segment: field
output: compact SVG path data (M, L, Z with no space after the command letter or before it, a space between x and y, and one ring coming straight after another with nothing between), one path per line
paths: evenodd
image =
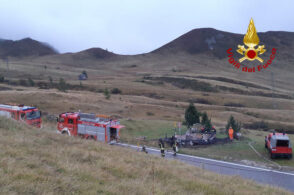
M134 58L128 58L124 60L106 61L92 61L96 66L85 65L83 68L56 61L60 58L50 58L56 63L49 62L42 58L35 61L19 61L11 62L9 71L5 70L5 64L0 64L0 68L5 76L5 82L0 83L0 95L1 103L11 103L33 105L39 107L43 112L44 119L50 116L56 116L60 113L67 111L78 111L105 114L111 115L116 118L121 119L126 128L122 130L122 140L136 144L143 137L156 140L160 137L173 134L174 122L182 122L184 118L184 112L189 102L193 102L199 111L206 111L220 134L223 130L230 115L232 115L243 124L244 139L231 144L219 146L203 147L195 150L185 149L180 152L233 161L241 161L247 164L257 163L263 166L276 166L275 164L266 160L268 156L263 146L264 130L275 129L283 129L290 133L294 131L293 115L294 101L291 95L291 90L284 88L279 88L272 94L269 77L263 77L259 83L241 80L227 76L218 76L214 74L198 74L194 71L181 70L180 72L174 71L164 64L156 68L140 57ZM68 86L67 92L58 91L59 78L64 78ZM84 70L88 72L89 80L79 82L76 77ZM280 165L294 167L293 160L275 160ZM110 92L111 97L107 100L103 92L107 88ZM258 156L247 143L251 143L262 156ZM35 86L28 85L28 78L33 78ZM116 87L121 91L115 94L110 91ZM39 83L45 83L47 88L41 87ZM156 141L152 141L150 145L157 146ZM200 71L206 71L203 67L199 65ZM50 86L49 75L53 80ZM42 64L47 64L46 71ZM261 127L261 124L266 124L266 127ZM179 59L173 59L176 61L180 63ZM153 67L155 71L151 73ZM52 124L52 129L56 128Z
M0 182L0 194L7 194L106 194L237 194L291 194L286 191L256 184L251 181L242 179L237 176L225 176L212 173L175 161L167 160L126 149L97 142L64 136L57 134L49 128L39 129L35 129L4 118L0 118L0 171L1 175Z
M231 114L245 125L263 122L267 124L266 129L282 129L294 133L294 124L292 120L294 105L293 95L291 85L286 83L292 81L284 77L277 77L273 91L270 73L263 73L253 76L246 74L241 74L226 66L227 61L222 60L214 62L225 68L220 74L214 63L210 64L208 60L201 63L198 59L206 59L208 56L179 56L175 58L170 55L168 62L159 56L126 56L113 60L96 60L86 56L78 61L71 61L76 58L68 54L61 56L51 56L35 59L10 61L9 70L6 70L6 64L0 63L0 74L5 76L5 82L0 83L0 95L3 103L24 103L36 105L51 114L67 111L81 110L85 112L98 112L116 115L123 118L150 119L174 121L183 121L183 114L188 102L193 102L200 111L207 111L215 125L223 127ZM68 85L68 93L57 92L58 85L60 77L64 79ZM117 94L111 94L110 100L105 100L103 92L106 88L110 91L117 87L121 92ZM88 73L89 79L85 81L78 81L77 77L84 70ZM283 69L278 69L272 68L281 75L287 75ZM28 78L32 79L35 83L33 87L29 85ZM176 69L170 63L177 64ZM52 83L48 80L52 77Z
M243 129L241 133L242 133L243 137L239 140L235 140L231 143L220 144L207 146L199 146L193 149L187 148L180 148L180 153L195 155L205 157L222 160L236 162L240 162L244 164L256 166L267 167L271 167L280 169L281 167L285 170L294 170L294 159L289 160L285 159L270 159L268 152L264 146L264 138L268 133L263 131L249 130ZM143 145L143 144L157 147L157 141L159 137L164 138L166 135L171 137L174 133L174 124L173 122L150 120L135 120L127 121L123 120L122 123L127 127L122 130L121 137L122 141L127 142L139 145ZM221 138L226 137L223 131L217 130L217 137ZM290 139L294 141L294 135L289 135ZM182 133L186 133L186 128L182 128ZM251 148L249 144L258 152L258 154ZM168 145L166 149L172 150ZM145 141L141 140L145 137ZM179 133L178 130L175 132Z

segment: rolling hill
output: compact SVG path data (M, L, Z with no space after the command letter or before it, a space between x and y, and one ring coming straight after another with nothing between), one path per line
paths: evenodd
M294 133L294 124L291 120L294 106L294 85L293 68L294 59L291 53L293 51L294 33L290 32L271 32L259 33L260 44L264 44L268 51L261 57L266 60L270 54L271 47L277 48L277 54L274 62L268 69L254 73L245 73L233 67L228 61L226 50L232 47L234 52L239 44L243 44L242 40L244 35L225 32L210 28L195 29L187 33L159 48L149 53L136 55L123 55L115 54L99 48L94 48L75 53L55 54L31 57L30 59L22 58L16 58L10 61L10 68L14 71L6 70L6 64L0 63L0 74L4 75L7 81L2 88L9 87L14 83L20 83L19 79L26 79L30 78L38 82L49 82L49 77L53 78L53 82L58 83L59 79L63 78L73 87L69 88L76 91L82 90L87 92L80 96L78 91L71 94L62 94L71 98L78 96L79 100L74 99L75 106L68 99L57 108L58 100L53 96L46 96L47 92L37 89L38 93L32 97L17 86L12 88L16 91L8 93L4 91L0 95L3 101L13 100L14 102L36 104L51 113L57 113L69 110L77 110L82 109L93 112L98 111L117 115L124 117L147 118L183 121L183 111L188 102L194 102L201 111L207 110L217 126L223 127L228 117L232 114L244 124L260 123L264 121L270 125L265 129L276 128L284 128ZM103 99L102 92L106 89L118 88L123 92L119 95L114 95L110 102L102 100L104 105L97 102L99 92L99 100ZM77 80L78 76L83 70L88 71L89 80L81 82ZM48 98L45 105L42 100ZM154 113L149 116L145 113ZM235 54L237 60L239 56ZM121 101L117 96L121 96Z
M231 48L237 48L237 45L243 45L243 39L244 35L231 33L217 30L212 28L204 28L200 29L195 29L187 33L159 48L153 51L152 53L158 53L173 54L185 51L184 52L195 55L201 53L212 54L214 57L222 59L227 57L226 49ZM271 48L275 47L279 51L279 55L284 58L289 58L293 60L292 52L294 48L294 32L270 31L271 32L259 33L258 34L260 41L259 45L265 45L265 48Z
M24 57L28 57L35 56L33 57L40 56L57 54L57 51L50 46L48 44L39 42L30 38L26 38L21 40L16 41L0 39L0 58L15 57L21 58Z

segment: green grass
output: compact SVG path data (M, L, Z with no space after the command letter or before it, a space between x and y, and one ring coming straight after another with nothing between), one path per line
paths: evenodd
M90 141L74 137L63 136L52 132L50 129L36 129L14 121L5 119L0 117L0 194L143 194L214 194L218 195L231 194L291 194L284 190L258 184L240 177L219 175L176 161L168 160L139 152L130 149L113 146L99 142Z
M180 153L188 154L211 158L221 160L240 162L242 160L248 163L253 163L255 162L265 166L272 166L276 167L275 163L278 163L279 165L284 166L294 167L294 157L290 160L286 159L270 159L268 152L264 147L264 137L268 134L267 132L251 130L243 130L241 135L243 135L241 140L235 140L231 143L213 145L205 146L200 146L192 149L188 148L180 148ZM157 146L157 140L162 137L168 136L172 136L174 133L174 122L170 121L158 120L122 120L121 123L127 127L121 130L121 137L122 141L124 141L139 145L144 144L152 146ZM221 132L217 131L217 138L223 138L227 136L226 134ZM262 157L258 156L252 149L248 144L250 142L255 149L262 155ZM138 140L143 137L146 137L147 140L154 140L152 141L140 141ZM294 135L289 135L293 143L294 139ZM182 130L182 134L186 132L186 126ZM272 160L274 163L267 160ZM253 162L248 162L249 161L255 161Z
M125 140L130 140L143 137L144 136L148 139L157 139L161 137L170 136L174 134L175 130L174 123L173 121L157 120L121 120L121 124L125 125L127 127L121 130L121 138L122 140L127 139ZM186 132L186 127L182 128L182 133Z

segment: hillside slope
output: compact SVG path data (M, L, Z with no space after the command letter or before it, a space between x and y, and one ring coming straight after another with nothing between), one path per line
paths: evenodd
M221 53L226 51L227 47L231 47L235 50L238 44L242 44L242 35L234 34L213 29L195 29L164 46L157 51L150 53L132 56L117 55L98 48L75 53L48 55L35 58L10 60L8 69L6 63L0 62L0 75L5 76L5 82L1 83L2 89L0 93L2 103L14 103L36 105L45 112L57 114L67 111L83 110L89 112L99 112L107 114L114 114L124 118L154 119L159 120L184 121L183 111L189 102L193 102L199 110L208 112L215 125L221 128L225 127L227 119L232 115L243 124L256 129L261 127L257 124L268 123L262 130L277 129L283 129L294 133L293 111L294 105L293 83L294 61L292 53L294 36L292 32L268 32L259 34L261 43L265 43L266 49L270 50L272 46L277 46L277 53L274 63L267 69L261 72L251 73L245 73L234 68L228 61L228 57L218 57ZM73 91L57 94L55 89L44 90L48 88L56 88L61 78L65 79ZM102 92L106 89L111 90L118 87L122 94L113 94L109 100L105 100ZM89 77L87 81L79 81L78 76L83 70L87 72ZM28 87L29 78L35 81L35 87ZM270 52L266 52L261 58L266 59ZM208 47L209 42L213 49ZM219 48L217 54L215 48Z
M0 193L3 194L46 194L50 193L55 194L95 194L99 193L112 194L149 194L153 192L157 194L169 193L174 194L274 194L288 193L286 191L258 185L250 181L235 177L217 175L179 162L167 160L140 153L127 149L108 145L96 142L84 140L77 138L62 136L46 130L32 129L29 127L24 127L17 123L0 117L0 171L1 175L0 182Z
M228 61L227 49L231 48L234 53L234 57L237 61L242 56L236 52L238 45L243 45L243 40L244 34L236 34L217 30L210 28L204 28L202 29L195 29L149 53L137 55L118 55L99 48L94 48L79 52L54 55L47 55L36 58L29 62L21 60L16 63L27 63L43 65L47 64L51 66L55 65L62 69L65 64L64 69L68 70L68 67L99 69L102 75L107 75L120 74L124 76L144 74L159 74L183 76L217 76L265 85L269 88L272 88L272 73L274 73L275 84L276 90L294 90L292 83L294 82L293 71L294 58L292 54L294 50L294 32L271 31L263 33L258 33L260 40L260 45L264 44L267 51L260 56L267 62L273 48L277 49L276 57L270 67L261 71L252 74L243 72L239 69L234 68ZM252 62L244 61L244 65L252 65L256 66L260 64L256 61ZM227 83L222 84L227 85Z
M57 54L57 51L47 44L39 42L30 38L25 38L25 39L14 41L1 39L0 42L0 57L3 58L12 57L16 57L20 58L21 57L36 56L40 56Z
M231 48L237 48L238 45L244 45L243 40L245 32L242 34L237 34L218 30L211 28L202 28L198 29L194 29L172 41L153 51L152 53L171 53L186 52L190 54L198 54L202 53L213 54L214 57L222 59L227 57L226 49ZM265 45L265 47L268 51L274 47L279 51L280 57L294 59L292 53L294 49L294 32L272 31L268 31L270 32L258 33L260 41L259 45Z

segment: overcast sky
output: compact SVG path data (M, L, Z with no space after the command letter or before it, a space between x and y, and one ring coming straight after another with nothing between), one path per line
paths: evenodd
M257 31L262 32L273 30L276 31L294 31L294 0L243 0L171 0L0 0L0 38L17 40L28 37L50 44L60 52L74 52L93 47L100 47L121 54L135 54L147 52L155 49L189 31L196 28L210 27L225 31L237 33L245 34L251 17L253 17Z

